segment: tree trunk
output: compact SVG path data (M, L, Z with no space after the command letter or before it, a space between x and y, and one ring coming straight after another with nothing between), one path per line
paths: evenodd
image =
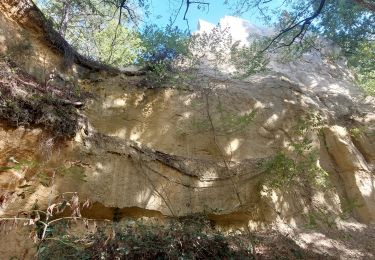
M70 17L71 1L72 0L66 0L65 2L64 0L63 6L61 20L59 24L59 28L58 29L60 34L61 34L64 38L67 30L67 29Z

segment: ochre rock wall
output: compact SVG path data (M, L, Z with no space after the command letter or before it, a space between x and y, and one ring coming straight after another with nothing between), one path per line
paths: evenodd
M321 96L322 87L303 86L290 80L286 74L271 72L240 81L221 77L200 75L193 86L173 86L150 89L142 86L142 76L110 76L97 73L96 82L79 79L82 67L76 58L76 80L81 87L92 94L92 98L79 112L85 120L81 121L81 129L73 140L57 141L44 130L33 126L28 127L9 128L4 121L0 129L0 162L3 167L0 175L1 201L0 216L13 216L20 212L30 210L37 201L40 208L47 208L51 199L67 192L77 192L82 200L87 198L99 206L86 211L85 215L111 219L112 209L118 208L124 216L181 216L197 213L208 213L211 218L224 225L247 225L256 229L280 219L295 225L314 207L323 206L333 214L340 216L345 200L357 200L358 206L354 208L356 219L368 223L374 222L375 193L374 174L374 101L361 96L358 92L339 91ZM295 126L312 111L319 112L324 123L323 131L311 133L312 147L318 151L318 164L329 173L333 188L319 190L301 180L301 184L289 189L266 189L267 174L262 165L281 151L292 155L290 144L301 140L295 134ZM1 14L0 39L4 46L10 46L12 35L29 34L30 59L23 63L23 59L15 59L20 67L39 78L44 78L32 69L46 66L50 70L60 71L59 67L54 65L63 63L64 57L48 46L49 42L40 36L45 33L33 19L16 21L17 16L12 15L19 6L18 2L6 1L0 4ZM9 167L15 164L24 164L34 162L34 167ZM361 128L360 134L350 135L350 129ZM39 58L42 52L48 64ZM9 54L6 47L1 51Z

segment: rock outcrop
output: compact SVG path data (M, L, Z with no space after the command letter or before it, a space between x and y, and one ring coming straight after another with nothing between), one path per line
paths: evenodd
M51 199L68 192L77 192L82 199L88 199L98 206L86 211L86 217L113 219L111 209L119 208L123 215L150 216L162 218L166 216L184 216L196 213L208 213L211 219L224 226L247 226L258 229L281 220L294 226L304 222L304 216L321 207L326 214L338 218L349 209L345 205L349 202L357 220L366 223L375 223L375 149L375 100L364 96L351 80L350 75L343 62L336 63L325 59L317 53L310 53L300 61L283 64L272 62L270 71L242 80L202 73L188 85L177 84L161 88L147 88L142 86L143 76L99 72L96 64L88 61L70 49L64 39L58 38L63 47L53 41L55 36L31 1L7 1L0 2L0 38L2 54L12 57L17 66L36 78L34 82L43 81L52 73L60 75L51 84L75 84L88 94L83 108L77 108L79 129L73 139L57 139L41 125L11 127L6 120L1 121L0 136L0 217L10 217L29 210L37 203L42 208L46 208ZM296 183L285 188L276 188L269 184L270 174L265 165L282 152L300 162L302 158L294 158L295 144L302 144L307 137L311 142L306 152L315 151L317 169L328 174L330 188L319 189L302 177L296 176ZM63 70L67 50L72 54L73 69ZM14 38L29 48L18 47L28 52L18 53ZM306 136L296 130L302 121ZM26 83L18 92L30 91ZM48 94L48 84L42 85L43 91ZM314 120L310 115L319 115Z

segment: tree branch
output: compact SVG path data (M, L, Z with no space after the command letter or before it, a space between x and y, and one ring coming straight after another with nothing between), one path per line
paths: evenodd
M302 40L304 33L315 18L317 18L322 11L324 6L326 2L326 0L320 0L320 2L319 6L315 12L310 16L298 22L294 22L298 19L298 15L288 27L284 29L269 42L269 44L260 52L262 53L269 49L279 38L288 32L291 31L297 27L300 26L300 27L299 31L295 34L290 42L286 44L281 45L284 46L289 46L293 44L297 38L301 37ZM361 1L363 0L358 0Z
M353 2L370 11L375 13L375 2L370 2L363 0L352 0Z
M206 5L209 7L210 4L206 2L200 1L196 1L186 0L186 8L184 13L183 20L187 20L186 16L190 7L191 4Z

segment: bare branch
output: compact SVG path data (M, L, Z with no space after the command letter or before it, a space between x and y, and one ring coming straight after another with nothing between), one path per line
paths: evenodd
M186 8L184 13L183 20L187 20L186 16L190 7L191 4L206 5L209 7L210 4L206 2L200 1L196 1L186 0Z
M174 20L173 18L172 25L173 25L177 19L177 18L181 11L184 3L184 0L181 0L181 3L179 8L176 14Z
M294 22L298 19L298 16L295 17L291 23L270 41L269 44L260 52L262 53L269 49L279 38L290 31L291 31L299 26L301 26L299 30L294 36L290 42L286 44L281 45L284 46L289 46L293 44L296 40L298 38L302 39L307 29L314 19L317 18L322 11L324 6L326 2L326 0L320 0L319 6L315 12L310 16L298 22Z

